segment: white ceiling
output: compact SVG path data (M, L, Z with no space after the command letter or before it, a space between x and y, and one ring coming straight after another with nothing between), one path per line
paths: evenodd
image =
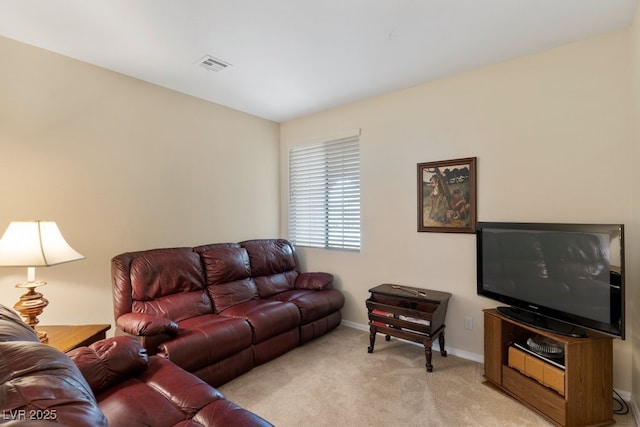
M387 92L404 88L624 28L631 24L638 0L136 0L0 0L0 35L33 45L181 92L275 121L281 122ZM196 64L205 55L211 55L232 65L221 72L208 71Z

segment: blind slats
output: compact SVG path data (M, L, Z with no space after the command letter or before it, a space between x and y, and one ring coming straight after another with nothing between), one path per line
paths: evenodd
M356 136L332 141L317 145L292 148L290 152L290 167L289 236L294 244L314 247L359 250L360 246L360 171L359 138Z

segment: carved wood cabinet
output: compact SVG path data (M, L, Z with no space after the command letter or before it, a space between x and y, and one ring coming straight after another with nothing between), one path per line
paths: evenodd
M431 343L438 337L441 356L446 357L444 331L445 333L445 317L450 293L419 288L389 284L383 284L369 290L371 296L366 302L368 311L370 330L370 345L367 352L372 353L374 348L376 335L378 333L384 334L387 342L391 336L423 344L425 349L426 367L427 372L433 372Z

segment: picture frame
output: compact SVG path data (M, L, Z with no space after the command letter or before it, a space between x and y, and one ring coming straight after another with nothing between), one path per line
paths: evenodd
M442 232L475 233L477 208L476 157L469 157L449 160L421 163L417 164L418 218L417 232Z

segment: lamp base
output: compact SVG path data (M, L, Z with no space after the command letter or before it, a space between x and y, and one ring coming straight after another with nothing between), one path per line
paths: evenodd
M45 344L49 342L49 340L48 336L46 332L41 330L37 330L34 328L35 331L38 337L40 342Z
M36 288L47 284L44 282L30 281L22 284L17 284L16 288L28 289L28 292L22 295L19 301L14 305L14 309L19 312L22 318L28 325L32 327L38 336L40 342L47 343L48 339L46 332L36 330L36 325L40 322L37 318L48 304L48 300L40 293L35 291Z

